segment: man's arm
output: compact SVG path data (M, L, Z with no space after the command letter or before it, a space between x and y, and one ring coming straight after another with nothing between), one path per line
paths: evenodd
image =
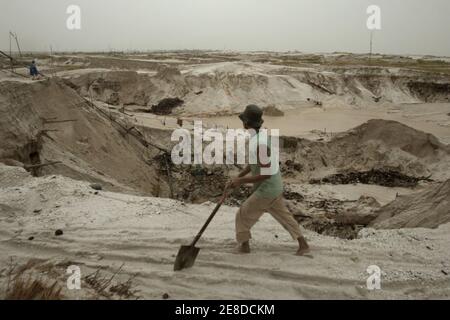
M243 184L252 183L258 183L268 179L272 176L270 175L264 175L260 174L255 176L248 177L244 177L250 172L250 165L247 165L245 169L240 173L238 177L232 180L227 186L227 188L234 188L238 187ZM267 163L261 163L259 155L260 150L264 152L263 154L270 156L270 149L265 145L263 145L259 147L258 152L258 165L263 168L264 168L270 167L270 157L269 159L265 159Z

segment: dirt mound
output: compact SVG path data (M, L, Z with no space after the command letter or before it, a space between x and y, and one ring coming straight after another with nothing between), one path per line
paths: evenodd
M399 196L396 200L381 208L378 212L378 217L369 225L372 227L382 229L409 228L422 227L435 228L444 223L450 222L450 180L417 193L409 195Z
M356 140L362 143L372 140L381 141L388 147L397 148L403 151L420 158L435 158L439 153L450 154L450 146L440 143L438 139L431 134L420 131L396 121L373 119L349 131L346 138L342 138L342 140L346 140L350 143Z
M412 128L395 121L379 120L372 120L346 132L336 135L329 140L319 141L311 141L306 139L287 137L280 137L282 171L288 174L292 178L304 181L319 181L325 178L336 183L352 183L363 180L370 181L384 185L396 185L398 181L412 183L425 177L440 181L444 181L450 178L450 147L440 142L435 136Z
M150 157L153 150L145 148L123 130L112 125L110 119L96 110L74 91L58 79L33 83L5 82L0 83L0 159L5 162L15 161L19 164L27 165L42 164L53 161L60 161L61 163L40 168L34 174L43 175L53 173L65 175L77 179L100 183L109 188L124 190L137 190L153 194L158 183L158 177L153 168L147 164L144 155Z
M271 116L279 117L284 116L284 112L280 110L275 106L274 105L270 105L264 108L263 109L264 115Z

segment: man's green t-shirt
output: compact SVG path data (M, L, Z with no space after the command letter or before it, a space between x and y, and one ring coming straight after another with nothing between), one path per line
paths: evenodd
M258 183L254 184L253 190L256 195L263 198L276 198L280 196L283 192L283 185L278 163L278 155L271 151L271 141L270 137L266 134L260 134L259 132L250 138L249 145L250 159L256 160L257 158L258 149L258 142L260 147L264 145L266 146L270 153L270 158L272 169L270 173L270 178ZM252 176L256 176L261 174L261 169L269 169L267 168L261 168L259 164L258 165L256 161L250 162L250 167Z

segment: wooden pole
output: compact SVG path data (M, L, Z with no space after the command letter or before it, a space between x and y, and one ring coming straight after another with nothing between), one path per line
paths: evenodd
M54 68L53 53L52 45L49 46L50 50L50 54L51 68L52 72L51 73L52 77L55 77L56 75L55 69Z
M14 34L14 38L15 38L19 53L20 57L22 57L22 55L18 39L17 34L18 33Z
M9 33L9 51L11 57L12 55L12 45L11 30Z

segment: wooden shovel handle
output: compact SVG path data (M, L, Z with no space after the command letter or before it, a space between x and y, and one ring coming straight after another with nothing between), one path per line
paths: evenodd
M226 198L227 194L227 192L225 191L222 197L212 212L203 226L199 232L196 236L191 244L192 248L196 244L211 221L214 217L217 212L223 203Z

